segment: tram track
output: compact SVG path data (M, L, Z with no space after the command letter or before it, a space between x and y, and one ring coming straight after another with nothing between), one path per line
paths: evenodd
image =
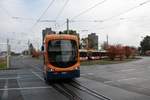
M68 84L71 86L79 90L84 92L97 98L101 100L111 100L111 99L105 96L104 95L97 92L93 90L88 88L88 87L82 85L76 81L73 80L72 83Z
M60 81L62 82L58 81L60 82L54 82L53 84L53 82L49 84L51 86L57 91L66 97L70 100L83 100L83 98L78 95L77 94L74 90L73 92L73 89L70 89L69 86L72 88L74 88L80 91L81 92L83 92L100 100L113 100L107 97L102 94L98 93L98 92L88 88L89 87L84 86L75 80L71 80L73 81L66 82ZM35 69L33 70L36 70L42 73L42 70L39 70L40 68L38 69L33 66L30 67L33 68ZM40 73L35 73L38 74Z
M79 90L81 92L83 92L91 96L93 96L93 97L98 99L99 100L113 100L109 98L102 94L98 93L98 92L88 88L88 87L82 85L76 81L74 80L71 81L67 83L66 82L62 82L58 83L60 82L50 84L52 87L60 93L68 98L70 99L68 100L84 100L82 96L81 98L77 93L73 91L73 88ZM69 86L72 88L71 90L69 87Z
M52 84L51 86L60 93L67 97L68 98L70 99L68 100L84 100L75 93L71 90L66 87L63 83L58 83L60 84Z

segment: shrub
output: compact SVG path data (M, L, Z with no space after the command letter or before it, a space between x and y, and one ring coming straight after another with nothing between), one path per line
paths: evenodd
M131 53L132 58L136 58L135 57L138 53L138 51L135 47L131 47L132 55Z
M116 59L114 58L120 58L118 59L123 60L125 54L125 50L124 50L123 46L119 45L113 45L109 46L107 50L108 52L108 57L112 60Z
M129 58L132 54L133 51L132 51L131 47L127 46L124 47L125 53L126 58Z
M123 60L125 53L124 47L120 45L116 45L116 53L117 57L121 60Z
M116 50L115 46L112 45L107 48L108 53L108 57L112 60L114 60L116 56Z

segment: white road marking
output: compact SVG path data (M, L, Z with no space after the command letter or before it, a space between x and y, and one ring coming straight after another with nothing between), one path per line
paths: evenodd
M83 74L80 74L80 76L92 75L94 75L94 73L87 73Z
M6 80L13 79L17 79L21 77L8 77L6 78L0 78L0 80Z
M117 80L118 82L125 81L134 80L138 78L125 78L127 79L123 79Z
M44 79L38 74L32 70L30 71L41 80L44 81Z
M121 70L121 72L125 72L137 70L135 69L127 69L125 70Z
M85 76L87 74L80 74L80 76Z
M20 89L21 87L21 85L18 79L17 78L17 82ZM18 75L18 77L19 77L19 76Z
M8 98L8 90L4 90L2 97L3 100L7 100ZM7 79L4 87L4 89L6 89L8 88L8 80Z
M94 75L94 73L87 73L87 75Z
M126 81L138 79L136 78L125 78L127 79L122 79L111 81L104 81L105 84L116 82Z
M104 81L105 84L115 82L113 81Z
M29 87L17 88L6 88L0 89L0 91L4 91L17 90L27 90L38 89L42 89L53 88L49 86L44 86L46 87L42 86L40 87Z
M33 66L35 65L31 65L31 67L32 67L38 70L38 71L42 71L43 73L43 70L38 67L34 67L37 65Z

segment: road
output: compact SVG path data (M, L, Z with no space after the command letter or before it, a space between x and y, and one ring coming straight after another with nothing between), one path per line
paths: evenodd
M99 65L81 66L81 77L74 80L75 81L56 82L53 84L48 84L44 82L42 71L42 60L36 59L34 59L30 57L12 57L11 66L12 64L11 69L7 70L1 70L0 73L0 100L150 100L150 65L150 58L146 57L142 59L135 61L125 63L108 65Z

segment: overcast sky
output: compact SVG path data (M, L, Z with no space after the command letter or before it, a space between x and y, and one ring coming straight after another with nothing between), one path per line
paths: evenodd
M107 33L109 37L109 44L118 44L134 46L138 47L141 40L143 36L150 34L150 0L53 0L0 0L0 43L6 42L6 38L10 38L10 43L12 46L12 50L20 51L27 48L27 43L29 39L36 47L40 47L41 43L41 35L42 29L48 27L52 27L54 31L62 31L66 29L66 25L65 23L67 18L71 19L70 24L70 29L77 30L81 37L86 37L88 34L93 32L99 34L99 43L102 44L106 39ZM41 17L40 21L37 20ZM46 23L45 20L49 20ZM50 5L49 7L48 9L48 5ZM56 22L53 21L56 20Z

